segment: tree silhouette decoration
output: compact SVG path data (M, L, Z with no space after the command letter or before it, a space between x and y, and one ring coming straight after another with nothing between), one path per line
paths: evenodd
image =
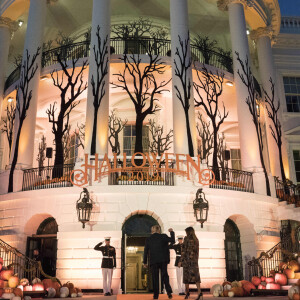
M57 102L54 102L46 111L49 121L52 125L52 132L54 135L55 151L54 168L52 178L60 178L63 174L64 155L63 142L63 136L69 127L69 120L71 111L79 104L78 98L87 88L87 83L84 84L83 79L83 73L87 66L87 61L84 61L77 74L75 72L78 59L74 59L71 61L70 70L66 60L62 60L60 54L56 53L57 60L62 70L62 74L60 77L57 69L51 72L53 83L60 91L60 98L59 109L57 112Z
M225 108L224 102L222 101L223 108L221 113L220 107L221 103L220 98L223 92L224 74L217 71L215 74L208 70L204 64L201 71L197 70L197 76L199 83L194 82L194 88L198 97L199 98L195 98L195 107L203 107L205 111L211 122L213 130L213 157L212 166L215 173L216 179L219 180L218 163L218 136L220 128L224 121L228 116L229 112ZM205 96L201 96L201 92L204 92Z
M165 88L170 81L171 80L158 82L157 77L165 73L166 67L160 55L153 54L154 50L153 45L148 45L147 50L147 63L142 63L142 57L138 54L125 54L120 58L124 63L124 69L122 73L121 71L117 74L113 75L117 77L118 83L112 83L114 88L120 88L125 91L126 91L135 108L136 116L135 127L136 125L136 134L135 153L143 151L142 137L143 137L142 131L143 127L143 123L146 117L160 110L157 102L160 100L156 97L165 91L170 91Z
M178 61L175 57L174 61L175 71L175 76L179 78L180 85L173 85L176 91L176 95L181 104L185 114L186 127L188 142L189 155L193 157L194 155L194 149L190 126L189 115L191 91L192 84L188 73L191 66L192 61L189 55L189 33L187 40L182 40L180 36L178 36L179 40L180 47L176 47L175 56L178 57Z
M16 107L14 103L10 103L5 110L6 114L6 117L2 119L1 126L2 126L1 131L3 133L5 133L8 141L9 147L9 156L11 152L12 143L13 139L13 134L14 126L16 111Z
M263 155L263 139L261 126L257 112L257 103L256 101L258 97L258 93L255 88L254 78L251 69L249 62L249 58L247 56L245 61L242 61L238 52L235 52L238 61L240 65L241 69L238 70L238 74L243 84L247 87L248 91L248 96L245 100L248 106L249 111L252 116L252 120L255 126L257 137L259 148L260 159L262 167L264 172L266 183L266 189L267 195L271 195L270 189L270 185L267 171Z
M16 104L16 115L15 119L19 122L16 123L18 127L15 131L16 135L15 139L14 150L9 177L9 181L8 192L13 192L13 182L14 172L17 162L18 158L19 146L20 137L23 124L27 116L27 112L30 106L31 101L32 97L32 90L30 90L30 84L36 73L38 69L37 59L40 54L40 47L38 47L36 51L33 55L30 55L27 48L25 52L25 57L21 66L21 71L20 76L19 83L17 87Z
M205 160L208 165L208 159L211 154L211 150L213 149L213 132L210 131L210 122L206 122L203 118L202 114L198 113L198 118L199 122L197 122L196 126L198 134L201 140L198 149L198 155L200 155L201 159L201 160Z
M126 125L128 121L127 119L124 121L122 121L122 119L116 116L115 110L114 109L109 117L109 136L108 140L112 150L112 152L118 154L116 155L120 155L121 151L120 148L119 135Z
M82 147L82 149L84 149L85 133L85 123L83 123L79 125L77 123L77 129L76 127L75 134L77 139L78 145L78 147Z
M44 166L44 162L46 158L45 152L46 150L46 139L44 135L43 135L39 144L38 149L37 159L36 159L38 162L39 171L39 175L41 175L42 169Z
M97 121L98 123L98 113L101 103L101 102L105 95L105 91L106 77L108 75L109 67L108 36L102 41L100 34L100 26L98 26L96 32L97 40L97 44L93 46L94 60L97 67L96 79L93 74L91 80L93 98L94 114L93 129L92 133L91 148L91 155L95 155L96 151Z
M204 63L206 64L210 64L210 62L211 58L217 49L217 41L215 40L209 40L211 39L207 36L203 36L198 34L193 40L192 43L202 54L204 59Z
M170 149L173 142L172 137L173 139L173 130L171 130L166 134L164 134L164 130L163 126L158 125L154 120L149 119L149 127L150 137L151 137L149 145L150 151L152 153L157 153L158 157L162 155Z
M280 166L282 181L285 182L286 180L284 169L282 154L282 128L281 123L279 118L280 108L280 102L275 103L275 85L272 78L270 78L271 90L271 95L267 92L264 90L265 101L267 105L266 104L267 113L269 118L273 122L269 126L272 135L277 145L278 149Z
M63 148L63 152L64 162L70 157L71 146L71 142L72 136L70 135L71 125L69 125L67 129L64 133L62 139Z
M225 159L225 155L226 145L224 133L220 135L218 135L218 153L217 151L218 161L220 166L223 172L223 170L228 167L227 166ZM224 180L224 175L223 178Z

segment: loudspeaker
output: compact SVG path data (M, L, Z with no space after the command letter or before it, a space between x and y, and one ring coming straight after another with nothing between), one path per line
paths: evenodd
M225 154L224 157L225 161L229 161L230 159L230 151L229 150L225 150Z
M46 157L48 158L52 158L53 148L49 147L47 147L46 150Z

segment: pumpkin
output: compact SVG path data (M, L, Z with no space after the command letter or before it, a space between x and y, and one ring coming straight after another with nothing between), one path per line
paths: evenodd
M281 288L280 284L276 283L267 283L266 288L267 290L271 289L276 290L280 290Z
M24 286L20 285L18 285L17 288L21 289L22 293L23 292Z
M234 297L235 295L233 291L229 291L228 293L228 297Z
M242 287L242 284L241 283L237 281L233 281L231 284L232 287Z
M226 291L228 291L232 289L232 286L229 284L227 284L223 286L223 290Z
M83 294L80 288L76 288L77 295L78 297L82 297L83 295Z
M261 276L260 280L261 278L261 282L265 282L266 281L266 277L265 276Z
M54 289L54 284L53 284L54 282L50 279L43 279L42 282L45 290L49 289L47 288L53 287Z
M214 295L217 294L218 294L218 296L215 297L218 297L219 296L220 292L224 291L223 290L223 288L220 284L216 284L212 286L210 290L210 293Z
M61 287L60 290L60 297L62 298L70 296L69 295L69 291L68 287ZM66 296L61 296L64 295Z
M253 285L254 284L248 281L244 280L240 282L242 282L242 288L243 288L245 292L245 296L251 295L250 294L250 293L252 289L256 289L257 288Z
M37 278L34 278L32 281L32 285L33 285L37 283L41 283L41 279Z
M12 299L15 295L12 293L3 293L2 296L2 298L7 299Z
M35 291L44 291L44 287L42 283L35 283L34 285L33 283L32 290Z
M30 296L26 296L25 295L24 300L31 300L31 297Z
M23 299L19 296L15 296L11 299L14 300L21 300Z
M4 292L3 288L0 288L0 298Z
M237 297L243 297L244 295L244 289L241 287L235 287L230 290L231 293L231 291L234 292L234 296Z
M4 289L6 287L8 287L8 281L6 280L4 280L4 287L3 285Z
M76 288L72 288L69 290L71 298L76 298L77 297L77 293L75 289Z
M293 260L289 262L289 268L295 272L296 272L300 271L300 268L298 262L294 260Z
M16 288L19 284L19 279L18 277L14 275L15 276L11 276L8 281L8 283L9 287L14 288Z
M63 287L68 287L69 291L70 289L74 289L74 284L68 281L67 283L63 284Z
M231 282L227 281L224 281L222 285L224 287L226 285L231 285Z
M262 283L258 285L258 289L261 290L266 289L266 284L262 284Z
M29 280L27 278L23 278L21 279L19 284L23 286L28 285L29 285Z
M13 277L14 271L10 269L6 270L2 270L0 274L1 279L4 280L9 280L9 279L12 275Z
M286 269L283 271L283 275L284 273L286 275L288 279L294 279L295 277L295 272L291 269Z
M214 290L213 293L213 297L219 297L220 294L218 290Z
M2 280L0 280L0 288L4 288L4 281Z
M288 295L289 299L293 299L293 296L296 292L296 294L299 293L300 293L300 289L299 286L293 285L295 286L290 287L288 291Z
M300 279L300 272L294 272L295 276L294 279Z
M25 285L23 291L32 291L33 289L32 290L32 285L27 285L26 287Z
M227 290L223 292L223 297L228 297L228 295L229 291Z
M252 283L256 286L257 286L261 283L261 279L259 277L255 276L253 276L251 280Z
M287 276L284 274L280 273L276 273L275 276L275 283L277 283L284 286L285 285L287 285Z
M267 283L274 283L275 281L276 280L272 277L267 277L265 281Z
M2 269L3 265L0 263L0 272Z
M271 270L270 273L269 277L274 277L276 273L275 270Z
M300 294L294 294L293 296L293 300L300 300Z
M4 288L4 292L7 293L12 293L13 291L13 289L9 287L5 287L7 288Z
M50 298L54 298L56 294L56 290L52 287L50 287L46 289L47 291L47 297Z
M15 288L14 287L13 292L15 295L16 296L20 296L22 299L23 295L23 291L19 288Z

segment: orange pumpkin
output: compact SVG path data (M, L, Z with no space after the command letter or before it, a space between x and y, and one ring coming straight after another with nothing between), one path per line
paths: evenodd
M261 278L261 282L265 282L266 281L266 277L265 276L261 276L260 280Z
M300 267L297 261L293 260L289 262L289 268L293 270L294 272L298 272L300 269Z
M13 277L14 271L10 269L9 269L7 270L2 270L0 274L1 279L4 280L8 280L12 275Z
M32 290L32 285L26 285L28 286L24 286L24 291L32 291L33 289Z
M234 296L237 297L243 297L244 295L244 289L240 287L235 287L230 290L230 291L234 292Z
M250 291L253 289L257 289L256 288L251 282L243 280L242 283L242 288L243 288L245 292L245 296L246 296L250 295Z
M281 285L287 285L287 276L284 274L280 273L276 273L275 276L275 283L277 283Z
M261 283L261 279L259 277L255 276L253 276L251 280L252 283L256 286L257 286Z
M16 276L11 276L8 281L8 283L9 287L14 288L16 288L18 286L19 282L19 278Z
M276 273L275 270L271 270L270 273L269 277L274 277Z
M13 292L15 295L16 296L18 296L22 298L23 296L23 291L19 288L15 288L14 287Z
M7 288L4 288L4 292L7 293L13 293L13 289L9 287L5 287Z
M266 289L267 289L270 290L268 289L280 290L281 288L280 284L276 283L269 283L266 285Z
M230 291L227 290L225 291L223 291L223 295L224 297L228 297L228 292ZM78 293L78 289L76 289L77 291L77 295Z
M231 282L227 281L224 281L222 285L224 287L226 285L231 285Z
M35 291L44 291L44 287L42 283L36 283L32 286L32 290Z
M4 281L2 280L0 280L0 288L4 288Z
M46 290L50 287L55 287L53 286L54 282L50 279L43 279L42 282L44 286L45 291Z
M275 281L276 280L272 277L267 277L265 281L267 283L274 283Z
M258 289L261 290L266 289L266 285L261 283L261 284L258 285Z
M283 275L284 273L286 275L288 279L294 279L295 277L295 272L291 269L286 269L283 271Z
M0 298L4 292L3 288L0 288Z
M300 300L300 294L294 294L293 296L293 300Z

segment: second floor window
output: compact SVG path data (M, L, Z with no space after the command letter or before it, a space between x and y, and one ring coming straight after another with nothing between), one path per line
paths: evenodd
M134 153L136 137L136 130L135 125L126 125L123 132L123 152L128 156L132 156ZM143 126L143 151L148 153L149 149L149 131L148 126Z
M297 183L300 183L300 150L294 150L293 153L295 167L296 177Z
M286 98L287 110L289 112L300 112L300 77L284 77L283 79Z
M234 169L238 170L242 170L241 157L240 149L232 149L230 150L231 158L231 168Z

